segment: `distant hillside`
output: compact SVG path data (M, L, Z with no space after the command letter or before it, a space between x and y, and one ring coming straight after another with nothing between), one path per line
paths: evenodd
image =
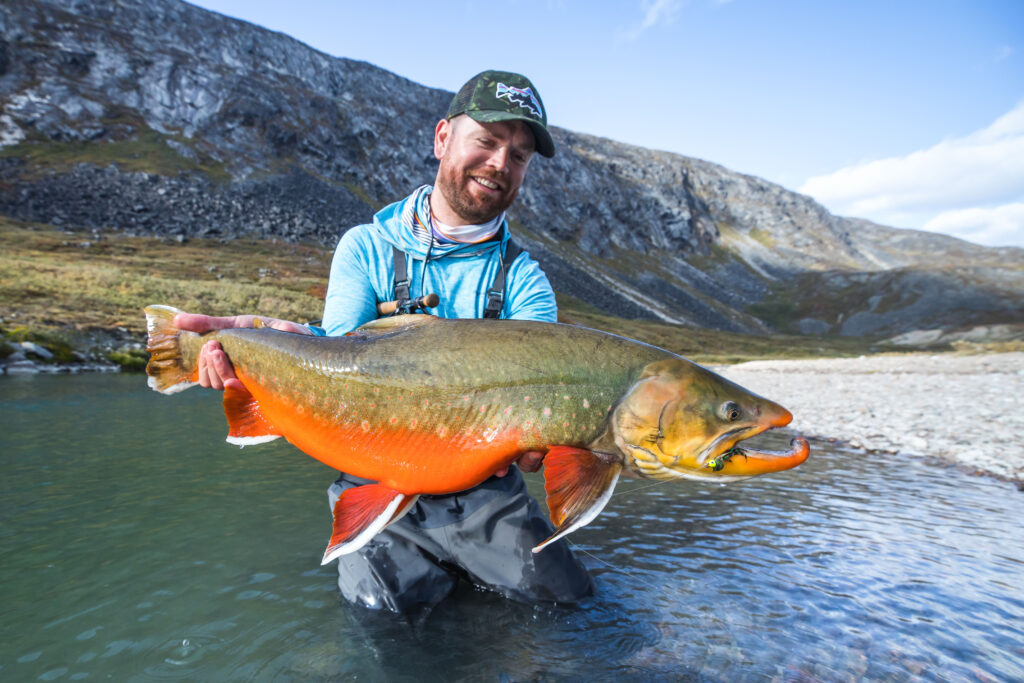
M369 64L325 55L289 37L172 0L21 0L0 4L0 213L20 220L157 235L268 236L333 245L344 230L433 177L432 129L452 93L427 88ZM536 160L513 214L516 235L542 263L557 289L615 315L680 322L734 332L898 336L907 343L968 335L979 338L1024 337L1024 250L985 248L933 234L894 229L832 215L810 198L708 162L555 128L556 158ZM467 76L498 64L467 64Z

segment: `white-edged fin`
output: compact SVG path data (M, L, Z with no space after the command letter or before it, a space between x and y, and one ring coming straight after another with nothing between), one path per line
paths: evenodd
M252 394L244 387L240 388L232 383L225 387L223 394L223 405L229 429L229 434L226 439L230 443L243 447L247 445L254 445L269 442L283 435L264 415L258 402Z
M239 437L229 435L226 439L228 443L242 447L253 445L257 445L269 442L280 438L280 435L247 436Z
M607 504L613 494L615 485L619 476L619 472L616 472L613 477L611 486L605 490L589 509L584 512L574 521L566 527L557 531L556 533L532 549L532 553L537 553L551 543L574 531L579 528L588 524L596 518Z
M340 556L357 551L385 527L403 517L416 501L418 495L406 495L380 484L369 484L348 489L341 494L335 503L333 511L333 531L331 540L322 558L323 565Z
M545 471L545 486L551 519L556 528L556 533L532 549L535 554L554 541L589 523L602 511L609 501L622 469L621 461L599 456L587 449L564 446L556 446L549 449L544 461Z

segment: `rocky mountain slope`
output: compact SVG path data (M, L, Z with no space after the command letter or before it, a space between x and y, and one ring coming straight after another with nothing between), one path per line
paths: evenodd
M14 218L69 226L167 235L274 236L333 245L345 228L366 221L374 210L433 178L432 129L452 94L424 87L369 64L328 56L285 36L174 0L21 0L0 6L0 213ZM1024 249L986 249L944 236L894 229L832 215L808 197L702 160L635 147L555 128L556 157L535 162L512 215L519 240L541 261L557 289L617 315L654 318L742 332L779 331L897 337L910 344L966 335L984 338L1021 336L1024 317ZM476 70L501 65L467 64L467 77Z

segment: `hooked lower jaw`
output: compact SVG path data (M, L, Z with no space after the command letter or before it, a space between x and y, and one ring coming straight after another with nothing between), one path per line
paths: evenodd
M723 453L705 462L703 467L716 473L721 472L727 476L735 476L746 477L787 470L802 464L809 455L809 443L803 437L796 437L790 441L790 449L786 451L763 451L745 448L734 445Z

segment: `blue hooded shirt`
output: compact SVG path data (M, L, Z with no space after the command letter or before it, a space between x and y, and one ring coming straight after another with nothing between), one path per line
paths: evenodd
M410 296L414 298L429 293L437 293L441 303L429 313L447 318L483 318L488 292L500 267L500 254L510 238L506 220L495 238L476 244L426 244L414 234L415 215L427 210L421 199L430 187L424 186L405 199L385 207L374 216L372 223L353 227L342 236L332 262L322 326L328 336L342 335L378 317L376 303L395 300L392 244L404 252L410 281ZM557 316L556 300L548 279L535 261L523 252L511 263L506 263L504 300L500 318L554 322ZM431 217L419 215L421 223L428 226Z

